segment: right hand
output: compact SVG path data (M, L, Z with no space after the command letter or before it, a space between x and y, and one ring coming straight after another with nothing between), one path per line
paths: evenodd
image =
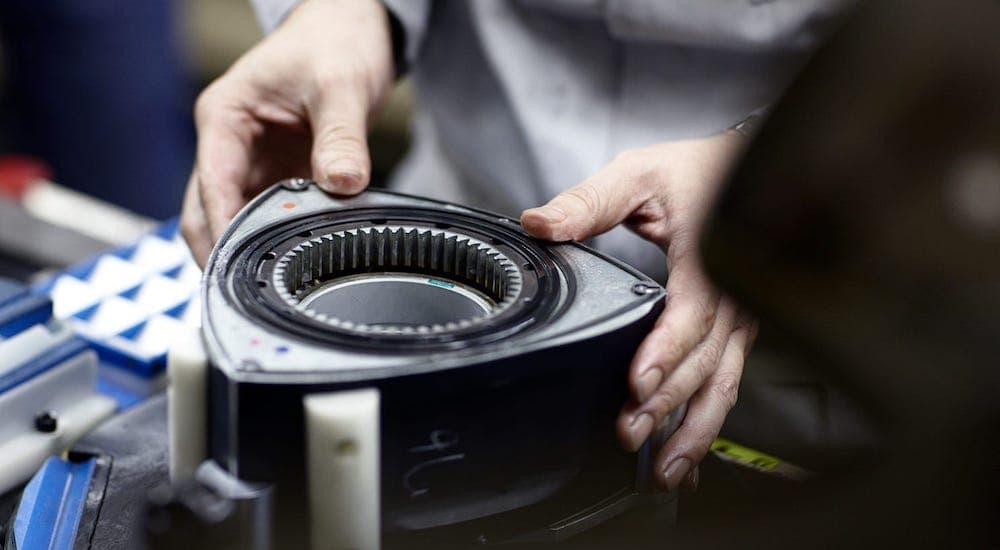
M371 165L366 138L369 121L391 87L394 79L391 38L388 16L378 0L304 0L278 28L247 53L200 95L194 110L198 138L196 160L184 200L180 226L198 264L204 266L213 245L242 206L271 183L290 177L313 177L324 191L348 196L363 191L369 182Z

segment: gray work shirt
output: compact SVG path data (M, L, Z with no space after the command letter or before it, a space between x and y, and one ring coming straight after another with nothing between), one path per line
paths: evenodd
M621 151L666 141L706 136L720 132L776 99L808 51L846 1L839 0L383 0L406 31L405 51L420 106L414 122L414 144L391 184L400 191L472 205L517 217L522 209L537 206L595 172ZM666 271L662 252L621 227L595 239L595 246L661 279ZM274 28L299 0L253 0L265 31Z

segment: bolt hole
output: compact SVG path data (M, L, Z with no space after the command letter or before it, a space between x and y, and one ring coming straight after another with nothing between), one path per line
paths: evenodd
M43 433L51 433L56 431L58 427L57 415L52 411L44 411L36 416L34 420L36 430Z
M267 281L263 280L258 280L257 282L257 286L261 288L266 288L268 285Z
M388 222L386 221L388 220L380 218L378 219L373 219L369 221L373 225L384 225Z
M243 370L251 372L260 371L262 366L256 361L249 359L244 359L240 365Z
M637 295L647 295L656 293L659 289L659 287L655 285L648 284L643 282L638 282L640 283L635 283L632 287L632 292Z
M311 237L313 233L309 230L305 230L298 233L297 232L297 236L305 238Z
M262 256L264 260L273 260L276 258L276 254L273 252L267 252Z
M440 229L447 229L451 228L451 224L443 223L439 222L434 224L434 227Z
M526 271L535 271L535 268L533 264L527 263L523 265L523 269Z
M340 457L350 457L356 455L358 452L358 445L356 441L352 439L341 439L333 442L333 453Z

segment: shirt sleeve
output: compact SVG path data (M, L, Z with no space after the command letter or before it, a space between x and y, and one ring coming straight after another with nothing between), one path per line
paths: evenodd
M815 44L829 29L829 23L851 4L850 0L607 0L606 15L611 34L624 40L670 42L702 47L745 51L806 48Z
M431 0L381 0L403 33L399 39L403 41L393 50L401 52L405 59L396 59L397 66L410 66L415 61L427 29L431 5ZM265 34L273 31L285 18L288 14L301 0L251 0L259 23Z
M252 0L252 4L260 26L265 33L269 33L275 29L285 18L288 14L301 0Z
M403 43L400 49L405 56L405 60L397 60L397 66L402 61L402 66L410 66L415 62L428 27L431 5L431 0L381 0L386 7L399 24L403 32Z
M427 29L427 22L430 15L431 5L431 0L382 0L382 2L399 23L403 30L405 42L402 49L406 57L405 62L410 65L416 58ZM287 17L289 12L303 0L252 0L254 11L257 15L257 20L265 33L271 32Z

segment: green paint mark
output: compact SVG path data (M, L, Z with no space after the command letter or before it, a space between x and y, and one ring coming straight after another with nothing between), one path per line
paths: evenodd
M431 278L427 279L427 283L444 288L454 288L455 284Z

